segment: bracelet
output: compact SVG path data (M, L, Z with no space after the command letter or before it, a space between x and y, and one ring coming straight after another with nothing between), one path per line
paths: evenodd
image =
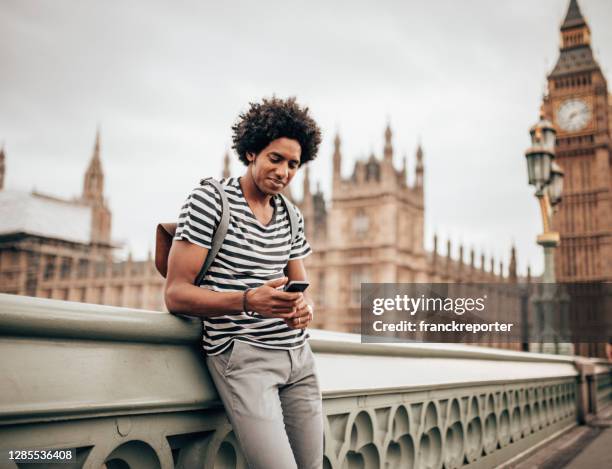
M243 310L245 314L252 317L254 316L253 312L250 312L248 309L247 299L247 295L249 291L253 290L253 288L248 288L244 291L243 296Z

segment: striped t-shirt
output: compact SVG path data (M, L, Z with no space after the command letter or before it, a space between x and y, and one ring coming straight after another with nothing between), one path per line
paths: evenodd
M271 221L266 225L259 222L248 205L239 183L239 178L229 178L220 182L226 193L229 204L230 218L227 234L219 251L203 280L201 287L220 292L243 291L250 287L257 287L270 280L282 278L287 261L303 258L311 253L311 249L305 237L303 217L296 206L299 227L292 246L289 217L279 196L273 196L274 211ZM308 336L304 329L290 329L282 319L266 318L255 313L253 317L242 313L203 318L203 346L208 355L221 354L235 338L264 348L289 349L303 346ZM210 250L214 231L220 222L221 212L220 196L212 185L205 185L196 188L191 192L181 210L174 240L185 240Z

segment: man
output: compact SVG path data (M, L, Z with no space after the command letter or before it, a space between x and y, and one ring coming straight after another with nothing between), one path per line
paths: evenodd
M306 294L283 292L282 287L290 280L307 280L303 260L312 251L305 237L303 218L296 207L299 228L292 244L289 216L278 194L289 184L301 166L316 157L321 138L320 130L305 108L299 106L293 97L286 100L271 98L252 104L233 127L233 147L246 167L244 176L221 181L230 206L230 221L226 238L200 287L192 285L211 246L212 235L221 217L221 198L210 184L193 189L182 209L169 260L165 299L170 312L202 317L204 327L203 342L208 368L242 448L249 467L256 469L321 468L323 456L322 402L306 328L313 318L313 306Z

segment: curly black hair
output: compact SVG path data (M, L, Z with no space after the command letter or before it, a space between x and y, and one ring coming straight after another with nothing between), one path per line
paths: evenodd
M264 98L261 103L251 103L248 111L239 115L237 122L232 126L233 134L232 138L233 146L242 162L248 166L249 162L246 155L250 153L258 154L274 140L283 137L296 140L300 144L301 150L300 166L316 158L318 149L321 142L321 131L319 127L309 114L309 109L298 104L295 97L290 97L284 100L274 97Z

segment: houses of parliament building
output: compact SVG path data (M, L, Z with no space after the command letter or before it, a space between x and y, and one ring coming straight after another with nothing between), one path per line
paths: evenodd
M314 252L306 261L318 312L316 326L335 330L354 331L359 324L360 287L362 282L495 282L516 279L516 263L513 251L507 280L502 276L503 265L491 261L486 269L483 255L477 268L473 249L468 263L452 259L450 240L445 255L439 255L435 237L433 253L424 250L423 153L420 146L416 153L415 184L408 186L406 164L399 170L394 167L391 129L387 127L382 160L372 155L367 161L357 161L351 178L342 178L340 171L342 160L340 137L336 135L333 159L334 177L331 203L328 207L321 191L311 192L309 172L306 167L302 200L296 203L291 193L286 193L300 208L304 216L307 235ZM111 240L111 213L105 202L100 137L97 133L90 163L84 176L82 194L78 198L66 200L35 192L27 193L5 190L3 184L6 168L6 156L3 148L0 152L0 292L163 311L163 279L156 271L153 259L116 261ZM229 155L225 154L223 177L229 177ZM465 256L460 246L460 259Z
M318 313L312 326L332 330L358 332L361 283L408 283L412 282L485 283L517 282L516 255L512 247L507 270L502 264L459 248L459 258L452 258L450 240L442 250L435 237L433 251L426 251L424 240L424 178L426 158L420 145L410 168L405 157L400 168L395 168L392 129L386 126L381 155L371 154L368 159L356 162L349 177L344 176L341 138L336 134L332 159L332 191L327 201L320 189L312 190L309 172L305 169L302 201L295 201L304 215L307 237L313 249L306 263ZM100 138L97 134L89 166L84 176L82 194L74 200L65 200L37 193L23 193L4 189L5 173L10 166L4 149L0 149L0 292L163 311L163 278L156 271L152 259L116 261L111 240L111 213L105 201ZM608 94L606 80L592 53L589 28L575 0L571 0L566 17L561 27L562 40L558 62L548 77L548 92L543 101L543 112L557 130L556 156L565 173L564 199L553 223L562 238L556 261L557 279L564 282L612 281L612 157L610 138L612 131L612 96ZM224 177L229 176L229 157L226 153Z

